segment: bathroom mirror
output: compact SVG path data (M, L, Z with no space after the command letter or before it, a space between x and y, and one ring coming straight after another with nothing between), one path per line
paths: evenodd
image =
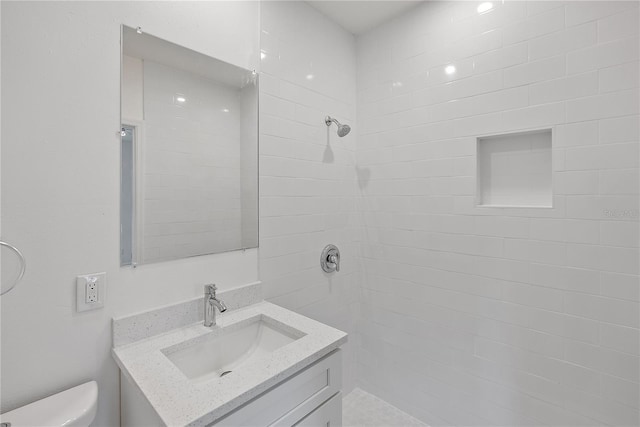
M258 247L258 77L256 73L224 62L148 34L141 30L122 26L121 131L121 265L136 265L249 248Z

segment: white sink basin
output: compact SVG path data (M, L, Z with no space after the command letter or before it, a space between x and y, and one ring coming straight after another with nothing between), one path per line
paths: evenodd
M258 316L243 322L225 327L217 327L211 333L179 345L163 349L162 353L188 378L193 381L200 382L232 374L244 365L262 357L304 336L302 332L278 325L274 320L264 316Z

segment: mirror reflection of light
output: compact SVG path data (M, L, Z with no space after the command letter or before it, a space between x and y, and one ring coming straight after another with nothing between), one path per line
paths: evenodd
M307 76L306 74L306 79L308 80L312 80L314 79L314 75L312 74L308 74Z
M267 55L266 54L264 51L261 51L260 55L262 60L265 59Z
M453 65L449 65L445 67L445 73L448 75L454 74L456 71L456 67Z
M222 109L223 112L228 113L230 110L226 108Z
M480 14L481 14L490 10L493 8L493 3L491 2L483 2L485 3L481 3L477 8L477 12Z
M402 87L403 85L403 83L398 81L392 83L392 87Z
M186 98L181 96L177 96L179 97L176 97L176 101L180 103L182 103L186 102Z

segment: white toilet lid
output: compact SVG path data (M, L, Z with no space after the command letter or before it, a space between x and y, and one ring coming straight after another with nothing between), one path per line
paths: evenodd
M32 427L37 426L42 427L47 426L64 427L88 427L95 417L97 407L98 387L94 380L24 406L0 415L0 422L11 423L11 427Z

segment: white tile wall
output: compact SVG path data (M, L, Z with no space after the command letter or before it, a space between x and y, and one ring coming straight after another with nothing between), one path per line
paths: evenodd
M639 354L638 205L638 2L565 2L509 1L493 3L494 9L481 15L475 11L480 2L430 3L358 38L358 168L360 193L363 297L359 322L358 385L432 425L638 425ZM475 137L543 127L553 129L553 209L475 208L476 181ZM448 76L443 69L451 63L457 71Z
M241 158L242 147L241 122L244 113L241 108L241 90L221 84L189 72L149 61L144 61L144 159L142 193L138 196L143 199L143 230L140 259L141 263L157 262L242 248L243 218L241 214L242 181ZM175 100L178 94L187 99L182 103Z
M354 352L355 341L354 330L358 277L355 200L356 192L355 131L341 139L337 136L335 125L328 130L324 122L325 115L332 115L342 122L354 125L356 93L356 58L354 37L304 2L271 1L262 3L260 111L260 274L267 299L350 333L350 340L344 348L344 391L352 390L355 381ZM326 274L321 270L319 262L322 249L332 242L341 250L341 269L340 273Z
M259 189L258 185L259 143L259 129L257 125L259 117L258 107L259 85L245 85L240 92L240 106L242 113L240 124L240 136L241 140L240 149L241 183L242 231L242 248L250 248L258 246L259 240Z

